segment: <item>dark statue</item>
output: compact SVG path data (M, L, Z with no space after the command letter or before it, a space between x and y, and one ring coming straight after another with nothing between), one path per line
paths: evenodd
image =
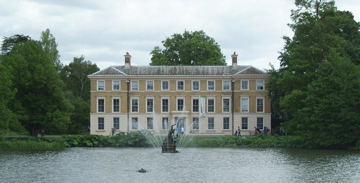
M162 145L162 152L169 153L174 153L179 152L176 149L176 137L174 135L175 130L174 128L175 124L173 125L172 125L170 130Z
M176 126L174 125L176 124L172 125L170 130L166 138L163 143L169 144L173 144L177 142L176 141L174 137L175 128L174 130L173 126Z

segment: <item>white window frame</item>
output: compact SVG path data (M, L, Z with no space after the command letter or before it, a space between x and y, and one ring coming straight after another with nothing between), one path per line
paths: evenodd
M112 112L115 113L120 113L121 110L120 105L121 107L121 102L120 97L112 97ZM114 109L114 100L117 100L115 99L119 100L119 111L116 112Z
M147 130L153 130L154 128L154 121L153 117L147 117L147 121L146 126L147 126ZM151 120L151 128L149 128L149 123L150 125L149 121L150 123L150 118Z
M215 118L213 117L208 117L208 126L208 130L214 130L215 128ZM212 128L209 128L210 126L210 122L209 124L211 118L212 120Z
M147 80L146 83L146 91L154 91L154 81L152 80ZM149 84L152 83L152 87L150 90L149 87L150 85ZM151 83L149 83L149 82L150 82Z
M169 118L167 117L163 117L162 120L162 130L168 130L169 128ZM166 125L165 122L165 118L166 120ZM165 127L167 128L164 128Z
M247 117L242 117L241 120L241 129L246 130L250 129L249 128L249 118ZM243 128L243 119L246 119L246 124L247 128Z
M131 97L130 100L130 112L132 113L139 113L139 97ZM137 111L135 112L133 110L133 103L132 103L135 98L137 101Z
M116 130L120 130L120 118L118 117L113 117L113 126ZM119 122L118 127L119 128L115 128L115 119L118 119L118 124Z
M265 97L256 97L256 112L259 113L264 113L265 109ZM259 111L258 108L258 104L259 106L258 101L260 98L262 101L262 111Z
M131 83L131 91L139 91L139 81L137 80L132 80ZM137 85L137 88L135 88L137 89L133 88L133 85L136 81Z
M193 80L192 83L192 90L195 91L200 91L200 80ZM194 86L195 86L194 83L195 82L199 83L198 84L198 89L195 89Z
M181 100L183 101L183 109L181 111L185 111L185 105L186 107L185 102L185 97L176 97L176 111L180 111L178 109L179 107L178 101Z
M214 80L208 80L207 83L207 90L210 91L215 91L216 87L216 81ZM213 89L209 89L209 85L210 87L209 82L213 82Z
M133 130L137 130L139 126L139 121L138 117L132 117L131 120L131 129ZM133 122L136 122L136 128L134 128L135 124L134 126L135 123ZM134 121L135 120L137 121Z
M241 80L241 90L249 90L249 80ZM247 84L247 88L243 88L243 82L246 82Z
M222 83L222 87L223 91L230 91L231 89L231 83L230 85L231 81L229 80L223 80ZM224 87L228 86L228 88L227 89ZM229 83L227 85L224 83Z
M112 90L115 91L120 91L121 89L121 82L118 80L113 80L112 83ZM119 88L118 89L114 89L115 85L115 81L116 82L120 83L118 84Z
M146 97L145 103L146 109L146 113L153 113L154 111L154 97ZM152 100L152 104L151 109L152 107L152 111L148 111L148 100Z
M199 113L200 109L200 101L199 97L193 97L191 100L191 109L193 113ZM194 111L194 100L197 100L198 104L197 103L198 108L197 111Z
M169 113L170 109L170 98L168 97L161 97L161 113ZM163 108L164 106L163 101L165 98L168 102L167 107L167 111L164 111Z
M199 130L200 120L199 122L199 117L193 117L192 120L193 126L192 124L192 129L195 130ZM197 126L194 125L197 124Z
M241 97L240 100L240 107L241 113L249 113L249 97ZM243 100L244 99L245 100L246 98L247 102L247 109L245 112L243 109L243 105L244 107L243 103L244 105Z
M162 80L161 83L161 90L164 91L169 91L170 83L170 81L168 80ZM167 89L164 89L163 85L164 87L164 82L167 82Z
M105 113L106 109L106 102L105 97L97 97L97 101L96 99L97 103L97 111L96 109L97 113ZM103 105L104 111L100 112L99 111L99 100L103 100L104 102L104 107Z
M222 112L225 113L230 113L231 111L231 98L229 97L223 97L222 100ZM225 108L224 101L225 100L229 100L229 104L228 109L229 107L229 111L225 111L224 108L225 110L224 106Z
M207 108L207 112L210 113L215 113L216 111L216 101L214 97L207 97L207 106L206 104ZM209 100L213 100L214 104L213 102L213 111L209 111Z
M265 90L265 81L263 80L256 80L256 90L262 91ZM261 89L259 84L258 86L258 82L262 82L262 87Z
M223 117L223 130L230 130L230 117ZM228 119L228 128L224 128L225 126L225 119Z
M262 117L257 117L256 120L256 124L259 129L263 129L264 127L264 118ZM262 123L260 128L259 125L260 127L259 123L259 119L261 119L261 123Z
M177 80L176 83L176 90L179 91L185 91L185 81L183 80ZM182 82L184 84L182 86L184 87L181 89L179 89L179 82Z
M104 130L105 128L105 118L103 117L98 117L97 128L97 130ZM101 129L99 128L100 124L99 122L101 122L98 120L102 119L102 121L103 125L102 123L103 128Z
M100 91L105 91L105 81L103 80L98 80L97 83L97 90ZM102 82L103 84L103 88L101 89L100 87L99 89L100 85L99 83Z

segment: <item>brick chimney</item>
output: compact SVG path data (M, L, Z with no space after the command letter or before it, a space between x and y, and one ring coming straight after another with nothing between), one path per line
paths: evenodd
M125 59L125 68L130 68L131 64L131 56L128 51L127 53L126 51L126 55L124 55Z
M232 57L232 65L233 67L237 67L237 56L238 56L235 51L233 55L231 55Z

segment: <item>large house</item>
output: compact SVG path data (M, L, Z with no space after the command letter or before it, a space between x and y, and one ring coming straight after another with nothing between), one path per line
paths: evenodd
M120 66L111 66L88 76L91 82L90 134L111 135L113 127L118 132L131 132L139 130L147 130L155 135L166 134L173 124L178 134L192 135L233 135L240 127L241 135L254 135L254 126L262 129L266 126L271 129L271 115L270 102L265 86L268 76L265 72L251 66L237 65L237 53L232 54L232 66L131 66L131 54L125 53L125 64Z

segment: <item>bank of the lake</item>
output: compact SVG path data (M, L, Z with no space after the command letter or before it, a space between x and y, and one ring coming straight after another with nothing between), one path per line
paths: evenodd
M62 138L54 137L49 138L45 139L45 138L25 137L14 137L10 138L4 138L0 139L0 150L53 150L62 149L66 148L66 147Z
M165 136L153 136L150 138L139 132L134 132L132 133L122 133L112 136L86 135L66 135L55 137L28 137L6 138L0 138L0 149L5 150L10 150L45 149L60 149L68 147L143 147L160 146ZM177 138L178 146L183 147L226 147L259 148L303 148L307 149L316 148L320 148L307 143L299 136L280 136L276 135L272 136L267 136L264 134L260 134L256 136L185 136ZM356 146L347 148L348 149L360 149L360 143L357 143Z

